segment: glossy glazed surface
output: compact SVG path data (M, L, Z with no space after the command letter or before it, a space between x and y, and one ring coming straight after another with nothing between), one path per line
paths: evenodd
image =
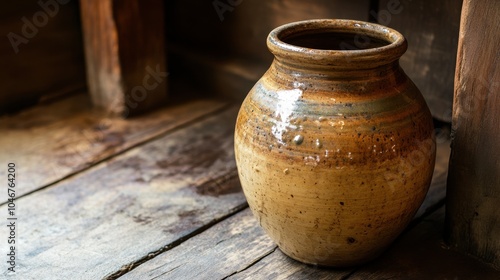
M400 33L379 25L349 20L315 20L290 24L273 30L268 38L268 47L276 57L270 68L249 93L239 112L235 134L235 153L241 184L250 207L264 229L286 254L293 258L307 263L332 266L350 266L365 262L377 256L398 236L409 222L425 197L432 175L435 156L435 146L431 115L419 91L399 67L398 60L406 49L406 42ZM338 33L340 39L332 39Z

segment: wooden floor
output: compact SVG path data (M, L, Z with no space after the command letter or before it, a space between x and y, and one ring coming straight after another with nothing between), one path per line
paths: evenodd
M233 155L233 129L238 106L214 100L198 99L177 104L145 116L127 121L114 119L92 110L87 95L81 94L55 103L43 105L16 115L0 118L0 178L5 181L8 161L17 165L16 213L18 227L16 234L16 274L7 272L8 233L5 225L0 231L0 260L4 279L309 279L500 279L500 272L447 248L441 239L443 227L445 187L450 141L443 134L438 137L438 159L432 185L426 200L412 223L388 251L375 261L364 266L346 269L328 269L301 264L283 255L259 227L249 210L239 184ZM0 217L8 218L6 185L1 193Z

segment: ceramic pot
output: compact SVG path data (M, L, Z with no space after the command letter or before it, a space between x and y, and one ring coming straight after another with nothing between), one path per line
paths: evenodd
M305 263L329 266L352 266L368 261L380 254L406 227L423 201L431 181L435 159L435 142L431 114L420 92L399 66L399 58L406 51L407 45L405 38L395 30L377 24L348 20L312 20L288 24L274 29L268 37L267 44L275 59L269 69L248 94L240 109L235 130L235 153L240 180L249 206L263 228L285 254Z

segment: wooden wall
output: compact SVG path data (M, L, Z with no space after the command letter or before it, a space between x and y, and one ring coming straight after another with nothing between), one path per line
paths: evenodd
M3 38L0 42L0 65L2 70L0 76L0 115L7 112L12 112L29 105L34 104L43 96L58 96L85 88L85 74L82 39L81 29L79 17L78 2L74 0L45 0L39 2L48 3L42 6L36 1L4 1L0 10L0 34Z
M250 0L216 0L214 1L172 1L166 4L167 34L170 55L169 64L171 74L185 76L209 90L238 100L242 99L250 88L271 63L272 57L266 46L266 37L273 28L288 22L317 18L345 18L363 20L371 19L400 31L407 37L409 44L408 52L401 59L401 65L423 93L434 116L441 121L451 122L454 74L461 1L449 0L435 2L419 0L364 0L342 1L319 0L311 1L289 0L254 1Z
M422 91L434 116L439 119L450 123L453 86L453 79L461 1L447 0L435 2L412 0L361 0L343 1L319 0L311 1L289 0L206 0L184 1L163 1L166 24L157 27L166 29L169 80L183 79L202 88L205 94L217 94L240 101L270 64L273 57L266 48L266 38L270 30L285 23L312 18L346 18L362 20L376 19L381 23L399 30L409 39L409 50L400 60L404 69ZM50 14L54 7L43 8L35 1L5 2L0 12L0 31L6 38L11 32L23 36L24 17L33 24L33 15L47 14L47 23L37 28L36 34L25 43L20 43L17 54L9 40L0 40L0 60L5 71L0 77L0 114L37 102L42 95L60 95L85 87L85 75L82 34L77 0L47 0L43 3L57 3L57 12ZM34 20L43 21L43 15Z
M294 21L316 18L346 18L362 20L368 20L369 0L342 1L320 0L312 1L290 0L286 1L278 0L263 1L249 0L217 0L213 1L170 1L166 4L167 34L170 56L168 60L171 77L180 76L187 76L191 82L199 84L207 91L241 101L253 85L269 66L272 60L272 56L267 49L266 40L268 33L277 26Z
M453 97L453 87L461 9L462 1L454 0L427 1L423 0L381 0L377 16L379 23L389 26L401 32L408 39L408 49L401 59L401 66L422 92L429 106L434 117L442 121L451 122L451 117Z

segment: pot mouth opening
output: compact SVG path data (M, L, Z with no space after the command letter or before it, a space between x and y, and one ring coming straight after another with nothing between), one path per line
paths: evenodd
M364 34L358 33L342 32L326 30L319 30L316 32L291 34L285 38L280 38L284 43L304 48L312 49L325 50L349 51L356 50L363 50L383 47L388 45L392 42L387 41L387 40Z
M398 59L406 51L407 45L406 40L402 34L390 28L377 24L360 21L335 19L318 19L295 22L283 25L275 29L269 34L267 42L268 48L279 60L293 64L298 63L305 63L335 65L341 59L347 59L351 63L360 62L379 65L387 64Z

